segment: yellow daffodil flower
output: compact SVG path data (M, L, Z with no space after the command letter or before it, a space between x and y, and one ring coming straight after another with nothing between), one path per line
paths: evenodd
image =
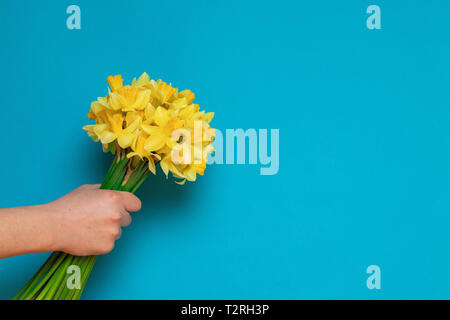
M197 174L203 175L209 154L214 150L211 145L214 138L214 130L208 125L215 114L201 111L198 105L193 103L195 96L190 90L184 90L180 92L170 84L160 80L154 81L144 72L137 80L133 79L131 85L124 85L121 75L109 76L107 80L110 90L107 96L99 98L92 103L88 117L96 123L84 127L91 139L102 142L104 151L123 152L135 161L146 161L151 172L155 174L157 163L167 177L170 171L175 178L182 179L176 183L183 184L185 180L195 181ZM178 129L190 137L185 139L185 150L180 153L184 160L180 162L172 158L172 153L182 143L175 138ZM196 129L200 123L200 129Z

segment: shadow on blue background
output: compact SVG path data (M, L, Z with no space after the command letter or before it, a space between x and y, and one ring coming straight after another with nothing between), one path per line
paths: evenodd
M2 1L0 5L0 48L1 167L0 208L49 202L81 184L101 182L111 158L81 130L92 100L107 93L106 76L119 73L128 81L146 71L153 78L163 78L181 89L192 88L202 109L217 113L212 125L222 130L229 128L280 128L280 170L276 176L259 176L259 165L210 165L198 182L180 187L160 174L152 178L137 192L145 204L109 255L100 257L85 291L84 299L261 299L342 298L372 299L411 298L450 298L449 167L450 161L449 120L450 50L447 1L350 1L318 1L311 3L296 1L127 1L84 1L68 2ZM35 254L0 260L0 299L13 296L46 258L46 254ZM72 3L81 7L82 30L67 30L65 9ZM366 7L378 3L382 13L382 30L366 29ZM366 268L373 264L381 266L381 290L366 289Z

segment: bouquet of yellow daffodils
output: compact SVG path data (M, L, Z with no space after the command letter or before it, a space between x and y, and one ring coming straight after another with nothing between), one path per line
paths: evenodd
M197 174L203 175L206 165L208 154L214 150L211 144L214 138L214 130L208 125L214 114L201 112L198 105L192 102L196 96L189 90L181 91L160 80L152 81L145 72L130 85L123 85L123 78L119 75L107 77L110 88L107 96L103 97L92 103L88 117L96 122L83 128L94 141L100 141L105 152L111 151L115 157L100 188L105 189L128 191L134 193L150 173L156 174L156 166L159 165L167 177L170 173L177 179L177 183L184 184L186 180L195 182ZM54 252L34 276L13 299L28 300L79 300L87 280L96 260L97 256L75 256L61 252ZM73 264L81 269L81 288L68 289L67 282L70 276L67 272L67 268Z

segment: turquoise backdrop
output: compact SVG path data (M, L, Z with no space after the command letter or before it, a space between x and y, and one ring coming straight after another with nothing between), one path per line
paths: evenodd
M81 130L92 100L107 93L106 76L119 73L128 81L145 71L153 78L162 78L180 89L192 88L202 109L216 112L212 125L220 129L280 129L280 165L278 175L260 176L260 165L211 165L197 182L180 187L160 174L152 178L137 192L144 204L110 254L99 258L83 297L87 299L334 299L450 298L450 34L448 1L241 1L134 1L0 1L0 147L0 208L49 202L84 183L101 183L111 158ZM0 298L11 298L36 271L49 254L33 254L0 260ZM81 8L81 30L68 30L66 8L73 3ZM381 8L381 30L368 30L366 8L374 3ZM366 285L368 265L381 267L381 290L369 290Z

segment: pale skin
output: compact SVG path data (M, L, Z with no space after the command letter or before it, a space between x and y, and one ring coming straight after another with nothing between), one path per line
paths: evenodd
M84 185L56 200L47 204L31 206L0 209L0 258L4 258L29 253L60 251L79 256L107 254L114 248L114 242L121 237L121 228L128 226L131 222L130 212L140 211L141 201L131 193L119 191L103 190L99 189L99 185Z

